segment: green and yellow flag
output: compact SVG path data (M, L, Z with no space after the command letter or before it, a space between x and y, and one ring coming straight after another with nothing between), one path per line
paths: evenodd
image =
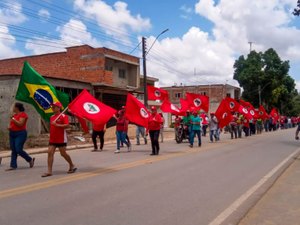
M41 117L47 121L49 121L50 117L53 113L51 108L51 104L55 102L61 102L64 107L67 107L69 103L69 96L66 94L57 90L50 84L37 72L33 69L27 61L25 60L22 73L18 88L16 95L16 99L21 101L26 102L34 106L37 111L41 116Z

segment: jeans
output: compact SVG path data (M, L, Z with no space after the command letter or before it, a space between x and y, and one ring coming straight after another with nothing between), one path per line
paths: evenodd
M151 139L152 154L157 155L159 154L160 147L159 146L159 138L160 130L149 130L150 139Z
M140 134L141 136L144 140L144 143L147 144L147 139L145 133L145 128L141 126L137 126L136 129L136 137L137 145L140 145Z
M214 136L216 142L218 140L217 137L217 130L210 130L210 141L213 142L213 138Z
M129 144L126 139L126 132L122 131L116 131L117 143L117 149L120 150L120 147L121 143L125 143L127 146L128 148L129 146Z
M100 148L102 151L104 144L104 136L105 132L103 131L95 131L93 130L92 136L92 140L94 145L94 149L98 149L97 142L96 138L98 137L96 136L99 136L100 142Z
M201 146L201 131L199 130L192 130L191 137L190 145L191 143L192 147L194 143L194 139L197 134L198 140L198 146Z
M230 127L231 139L235 138L236 140L237 136L237 126L233 125L230 125Z
M202 128L203 132L203 136L206 137L206 136L208 125L203 125Z
M10 131L9 133L10 143L10 147L12 151L11 154L11 160L10 167L15 168L17 168L17 158L19 154L22 158L24 158L29 164L32 160L32 159L23 149L23 147L26 141L27 137L27 131L25 130L21 131Z

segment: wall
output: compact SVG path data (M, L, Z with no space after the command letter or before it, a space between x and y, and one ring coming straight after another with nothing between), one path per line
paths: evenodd
M10 78L8 79L0 79L0 97L1 101L0 108L0 113L1 117L0 122L0 131L5 132L3 133L8 133L7 129L11 114L11 109L13 104L16 102L15 97L19 82L19 77L14 76L10 76ZM41 129L41 123L39 114L36 111L33 106L30 105L22 102L23 105L24 103L26 113L29 115L28 124L27 122L28 134L31 135L37 135L40 133Z

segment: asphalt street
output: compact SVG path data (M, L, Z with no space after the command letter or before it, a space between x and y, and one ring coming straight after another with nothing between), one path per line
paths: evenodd
M119 154L114 154L115 145L106 145L104 152L92 152L88 149L75 150L69 152L78 169L77 173L70 175L66 174L68 167L58 153L55 155L54 172L53 176L48 178L41 178L41 174L46 171L47 154L36 155L36 166L30 170L27 164L19 158L19 169L15 171L5 172L5 168L9 165L9 159L4 159L0 168L0 225L62 225L66 224L79 225L148 225L152 224L173 225L195 225L236 224L260 197L272 182L276 178L299 151L299 142L294 140L294 129L258 135L236 140L230 140L229 134L223 135L219 143L209 143L207 137L203 141L202 147L189 148L187 143L176 144L174 140L168 140L161 144L161 156L149 156L150 150L150 145L134 146L133 151L129 153L125 149Z

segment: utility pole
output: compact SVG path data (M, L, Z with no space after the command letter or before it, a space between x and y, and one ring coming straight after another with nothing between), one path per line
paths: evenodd
M252 50L252 44L254 43L250 41L248 42L250 46L250 54Z
M148 107L148 103L147 86L147 77L146 60L146 53L147 55L146 48L146 38L144 37L142 37L142 48L143 64L143 72L144 88L144 104L147 108Z
M261 104L261 85L258 85L258 89L259 99L259 107Z

